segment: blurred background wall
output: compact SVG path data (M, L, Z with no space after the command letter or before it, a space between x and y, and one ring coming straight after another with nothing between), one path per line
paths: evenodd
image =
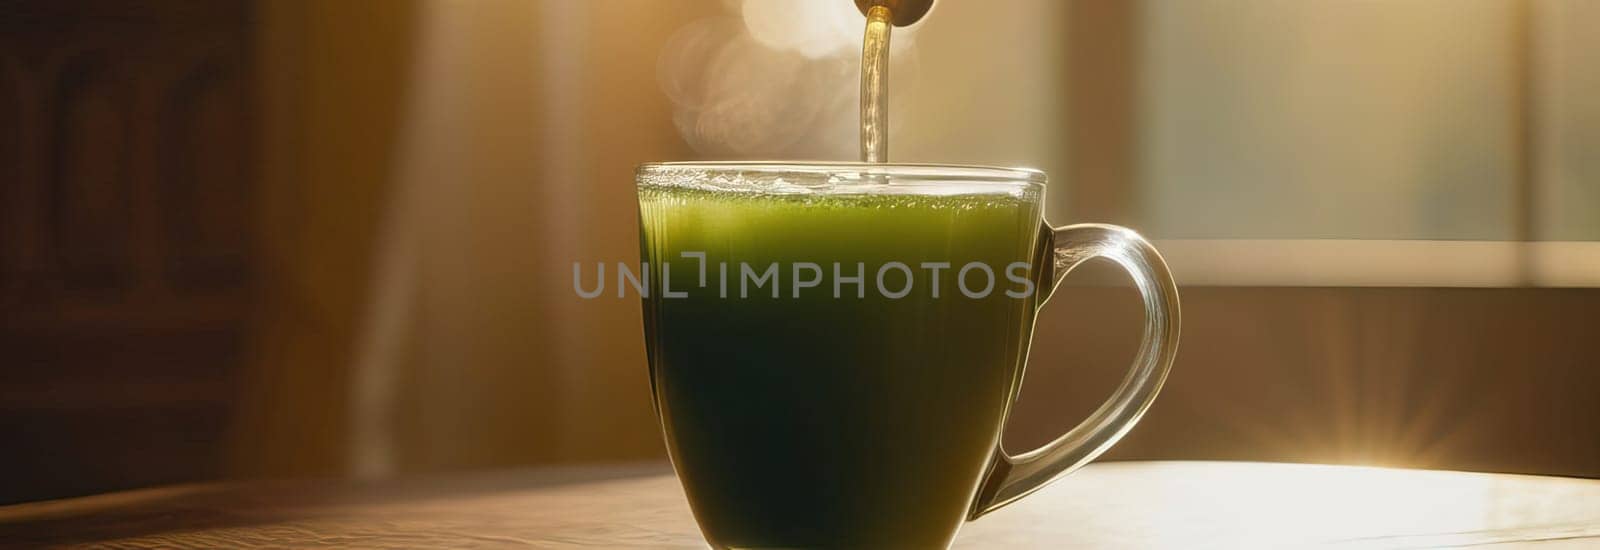
M0 502L100 491L115 487L220 477L227 474L226 446L239 399L248 390L239 384L250 344L258 275L255 159L257 137L255 40L259 37L247 2L178 4L0 2L0 450Z
M853 159L857 16L848 2L595 0L0 2L0 367L0 503L210 478L380 475L577 461L659 460L664 456L649 401L636 301L578 299L570 290L571 262L628 261L638 256L632 168L643 161L744 158ZM891 154L896 161L1031 165L1051 174L1051 219L1124 223L1159 239L1184 287L1186 335L1165 395L1109 459L1167 458L1313 461L1600 476L1600 344L1593 341L1600 271L1600 43L1586 26L1600 11L1583 0L1409 0L1375 3L1244 0L1091 2L951 0L894 40ZM1106 267L1075 277L1040 321L1028 380L1007 435L1007 447L1035 446L1072 425L1113 388L1137 341L1137 297Z

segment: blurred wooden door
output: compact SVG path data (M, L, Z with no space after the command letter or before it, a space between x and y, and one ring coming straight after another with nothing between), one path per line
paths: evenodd
M175 1L99 0L0 0L0 450L0 503L37 499L215 477L223 465L222 435L229 424L251 308L253 231L251 56L252 2L248 0Z

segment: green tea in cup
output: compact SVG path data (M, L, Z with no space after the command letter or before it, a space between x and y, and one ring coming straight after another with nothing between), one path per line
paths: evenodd
M673 463L707 541L718 548L944 548L964 521L1003 505L1096 457L1131 427L1158 391L1177 345L1177 293L1158 254L1133 232L1112 226L1084 225L1052 229L1043 224L1044 175L1036 171L970 167L880 164L672 163L641 166L638 175L642 254L638 288L642 292L653 395ZM1106 257L1128 268L1148 304L1147 336L1128 380L1094 417L1041 450L1013 457L1000 449L1000 434L1019 385L1037 310L1064 273L1090 257Z

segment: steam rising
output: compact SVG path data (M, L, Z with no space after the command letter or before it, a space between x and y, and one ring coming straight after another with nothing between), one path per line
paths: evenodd
M698 20L677 31L663 47L657 66L660 84L674 106L674 122L684 140L702 156L718 158L854 159L859 153L859 79L861 43L865 20L847 0L745 0L734 3L740 16L725 15ZM911 29L897 29L891 46L893 97L912 89L917 75Z

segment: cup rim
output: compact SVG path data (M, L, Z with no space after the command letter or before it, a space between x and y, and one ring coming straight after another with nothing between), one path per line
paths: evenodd
M715 172L802 173L837 175L850 174L869 176L885 176L914 179L921 184L1027 184L1042 189L1047 185L1047 175L1039 169L1020 167L1001 167L977 165L924 163L876 163L852 161L673 161L644 163L637 166L636 174L692 171Z

